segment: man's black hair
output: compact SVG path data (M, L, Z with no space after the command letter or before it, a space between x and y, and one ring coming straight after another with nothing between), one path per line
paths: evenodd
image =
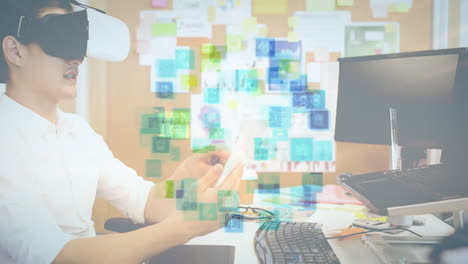
M41 13L47 9L54 8L58 8L63 9L69 12L73 10L69 0L0 0L0 46L6 36L13 36L16 38L20 17L22 16L34 18L38 18ZM6 63L2 49L0 47L0 83L6 83L9 78L8 66Z

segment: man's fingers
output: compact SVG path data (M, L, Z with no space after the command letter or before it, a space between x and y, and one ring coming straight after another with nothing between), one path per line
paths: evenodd
M243 175L244 164L240 162L235 168L221 184L218 189L227 190L237 190L239 185L238 183L239 183Z
M204 191L214 185L221 174L223 170L223 166L220 164L218 164L210 168L207 173L199 180L199 189L202 191Z
M219 151L216 151L208 153L208 163L212 165L214 165L220 163L224 165L228 159L230 155L230 152L221 150L217 150Z

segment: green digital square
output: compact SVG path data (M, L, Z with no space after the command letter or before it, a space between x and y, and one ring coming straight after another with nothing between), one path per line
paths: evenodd
M172 147L174 148L171 148L170 155L170 160L175 161L180 161L180 148L176 147Z
M245 41L243 36L239 35L228 35L226 39L227 45L227 51L230 52L234 52L243 51L245 48Z
M174 181L170 180L168 180L165 182L166 186L166 198L174 198Z
M177 210L186 211L196 211L198 208L197 191L198 193L197 185L197 181L196 179L186 178L188 179L183 179L177 183L177 190L183 190L183 196L182 198L178 198L176 204L176 208Z
M148 159L150 160L146 160L146 177L157 178L161 177L162 175L162 160L152 159Z
M223 190L219 190L217 194L218 196L218 207L220 212L236 212L240 202L239 193L236 191Z
M170 149L170 139L157 136L154 136L153 139L152 152L155 153L169 153Z
M177 24L175 23L156 23L152 25L152 35L153 37L170 36L176 36L177 32Z
M217 209L217 205L214 203L200 203L199 210L200 220L203 221L213 221L218 219Z
M160 134L161 132L162 123L163 121L160 114L143 114L141 120L141 128L140 133L143 134Z
M222 128L210 128L209 131L209 135L210 139L224 139L224 129Z

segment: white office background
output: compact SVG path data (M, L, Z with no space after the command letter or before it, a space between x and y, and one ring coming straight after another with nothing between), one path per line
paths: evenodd
M449 13L449 4L450 0L433 0L433 49L441 49L448 48L448 35L449 27L448 23ZM78 82L76 103L75 106L75 112L87 120L89 119L88 99L89 95L88 82L88 64L86 59L80 67L80 73ZM468 0L460 0L460 40L459 47L468 47ZM0 84L0 94L5 93L5 84ZM81 3L88 4L89 1L85 0Z

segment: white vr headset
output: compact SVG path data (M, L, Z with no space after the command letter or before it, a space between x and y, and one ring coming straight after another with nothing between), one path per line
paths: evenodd
M130 49L130 37L129 30L125 23L114 17L106 15L104 11L81 4L74 0L70 0L71 4L86 8L83 10L66 14L49 14L40 19L30 18L22 16L19 21L17 37L23 44L38 43L41 47L48 55L65 59L66 60L83 60L85 56L110 61L122 61L127 57Z

